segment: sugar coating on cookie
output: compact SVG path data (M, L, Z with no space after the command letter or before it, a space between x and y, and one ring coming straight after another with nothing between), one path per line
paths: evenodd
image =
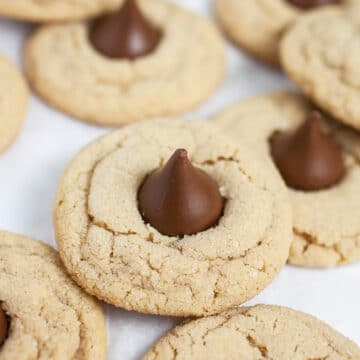
M113 9L123 3L123 0L47 0L43 1L35 0L18 0L14 1L4 0L0 0L0 15L1 15L21 20L40 22L59 21L83 19L103 13Z
M164 0L143 0L138 2L144 14L162 33L161 41L152 53L134 60L107 58L96 51L89 40L89 32L91 24L87 22L45 26L35 33L27 45L25 57L27 75L32 86L44 99L56 107L82 120L105 125L118 125L150 117L166 115L188 111L207 99L222 79L224 74L224 48L222 40L215 26L208 20L185 10Z
M274 169L264 172L262 161L255 156L249 148L236 145L219 133L219 129L203 121L187 121L176 119L164 119L143 122L125 127L98 140L86 147L71 163L65 172L58 191L54 216L56 237L61 256L68 271L78 284L90 293L116 306L147 313L180 316L199 316L215 313L247 300L263 289L274 277L287 260L291 238L291 213L286 190ZM226 202L223 215L216 226L202 232L181 237L163 235L144 221L138 209L138 189L148 174L161 167L178 148L186 149L192 164L210 175L217 183Z
M265 359L288 360L329 359L347 360L360 358L360 348L354 343L321 321L307 314L284 307L265 305L259 305L252 307L244 307L228 311L221 314L188 322L175 328L162 338L145 356L142 360L162 360L175 358L179 360L192 359L196 360L205 359Z
M75 284L66 273L56 252L47 245L23 236L1 231L0 236L0 264L1 268L0 283L0 298L1 306L9 318L10 328L8 336L1 348L0 359L66 359L101 360L106 358L106 328L104 316L100 305L79 288Z
M14 140L21 128L24 120L28 102L28 91L27 86L22 76L12 63L1 55L0 57L0 152L4 151Z
M329 9L315 12L304 17L287 33L281 45L281 55L282 63L286 71L295 83L321 108L346 124L360 129L360 78L358 70L358 60L360 49L357 35L359 20L356 12L349 13L334 9Z
M294 239L290 252L289 262L297 265L313 267L327 267L345 264L360 260L360 242L359 238L360 228L358 217L360 210L360 196L357 190L360 185L360 169L359 165L360 153L360 137L352 131L332 121L327 120L324 124L328 132L340 146L342 150L346 169L345 176L340 183L328 189L308 192L293 190L289 188L290 198L293 209L293 225ZM306 118L313 107L304 97L295 93L283 92L250 98L232 106L216 116L215 122L240 143L247 142L252 149L262 157L269 167L274 167L270 152L269 139L276 131L296 129Z
M286 0L217 0L215 2L217 17L223 29L234 42L243 47L251 53L265 61L275 65L280 65L279 60L279 42L289 26L293 24L305 11ZM344 0L342 6L346 7L358 5L357 0ZM311 12L312 10L306 10Z

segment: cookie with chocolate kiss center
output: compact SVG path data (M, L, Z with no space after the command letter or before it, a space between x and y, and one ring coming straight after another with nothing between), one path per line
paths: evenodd
M8 335L9 323L8 319L3 309L0 308L0 347L4 343Z
M139 191L138 198L138 206L144 220L155 228L161 233L170 236L176 236L191 235L205 230L217 224L222 214L223 206L223 200L217 184L208 174L192 165L188 158L186 150L182 149L177 149L165 166L155 171L146 178Z
M326 5L334 5L343 3L343 0L288 0L289 3L303 9L310 9Z
M154 26L142 13L137 4L136 0L127 0L123 6L116 12L103 17L96 21L90 33L90 41L97 50L104 55L111 58L121 58L134 59L151 53L157 46L161 38L161 31Z
M302 126L293 133L278 132L274 134L270 140L272 157L282 176L288 186L297 190L314 191L325 189L330 187L340 182L345 173L345 167L341 151L335 142L321 130L321 117L320 113L313 111Z

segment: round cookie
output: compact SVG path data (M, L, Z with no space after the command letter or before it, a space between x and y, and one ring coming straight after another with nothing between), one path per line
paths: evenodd
M291 24L300 18L304 11L298 7L293 5L287 0L215 0L216 13L220 23L224 30L233 41L243 47L251 53L265 61L274 65L279 65L279 58L278 49L280 40L283 34ZM359 5L359 0L344 0L344 6L348 6Z
M11 62L2 56L0 56L0 152L4 151L14 140L21 128L27 108L28 100L28 89L22 76Z
M187 322L175 328L162 338L145 356L142 360L159 360L175 358L179 360L186 359L265 359L288 360L328 359L347 360L360 358L360 348L354 343L321 321L307 314L284 307L265 305L259 305L252 307L243 307L225 312L218 315Z
M360 19L355 12L350 15L335 9L319 11L302 18L286 35L281 45L281 57L284 68L294 82L321 108L346 124L356 128L360 130L360 93L359 89L360 79L357 62L360 46L357 36L357 32Z
M104 125L119 125L150 117L174 114L190 110L210 96L224 76L224 49L222 40L215 26L209 21L164 0L142 0L138 2L143 12L163 32L161 42L152 53L132 61L107 58L96 51L88 39L90 23L75 23L45 26L38 31L30 40L26 48L25 60L28 78L35 91L47 101L56 107L82 120Z
M106 328L104 316L100 305L94 300L80 290L67 275L57 254L53 249L42 243L26 237L6 232L0 230L0 264L1 268L0 283L0 294L1 308L7 315L10 327L7 338L0 348L0 359L69 359L98 360L106 358Z
M54 214L55 232L60 254L68 271L78 284L91 294L114 305L139 312L178 316L200 316L215 313L248 300L264 288L273 278L284 264L288 256L291 238L291 213L286 190L274 169L264 170L262 161L245 146L235 144L219 133L219 128L203 121L188 121L177 119L160 119L133 124L111 133L86 147L71 163L64 174L58 191ZM193 235L177 236L165 236L144 221L138 209L138 191L145 177L165 163L174 151L180 148L186 149L193 165L203 170L215 180L225 201L225 205L222 216L214 227Z
M298 191L289 188L290 198L293 209L293 223L294 239L290 252L289 263L297 265L315 267L329 267L360 261L360 225L357 217L360 212L360 196L357 190L360 185L360 137L351 130L347 129L333 121L327 120L325 125L330 133L340 145L345 160L346 176L339 184L325 190L308 192ZM262 156L264 163L267 159L268 166L273 166L270 153L269 138L278 130L288 130L297 128L305 119L313 107L304 97L295 93L285 92L255 97L243 101L230 107L216 117L215 122L240 143L247 142L252 150Z
M40 22L63 21L82 19L97 15L115 8L117 6L121 5L123 0L57 0L48 0L44 1L32 0L18 0L14 1L4 0L0 0L0 15L22 20Z

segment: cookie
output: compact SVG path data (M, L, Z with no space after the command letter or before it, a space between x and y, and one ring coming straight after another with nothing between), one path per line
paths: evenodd
M284 307L265 305L258 305L253 307L243 307L225 312L221 314L184 323L171 331L160 340L145 356L143 360L158 360L175 358L179 360L186 359L241 359L245 360L256 359L297 360L320 359L333 359L344 360L360 358L360 348L354 343L321 321L310 315Z
M254 55L267 62L274 65L280 65L278 50L280 39L289 26L299 19L305 10L287 0L216 0L215 5L217 16L220 23L226 33L234 42L247 50ZM342 6L346 7L358 5L358 0L344 0ZM306 10L306 12L312 12L312 10Z
M48 102L67 113L82 120L104 125L119 125L151 117L174 114L190 110L205 100L213 91L224 77L224 47L221 37L213 24L209 21L164 0L142 0L137 3L144 14L161 32L160 42L150 54L133 59L115 59L104 55L95 48L89 37L93 25L87 22L53 25L42 27L28 42L25 54L26 70L28 78L34 90Z
M0 260L1 272L0 279L1 319L0 323L1 342L0 359L76 359L97 360L106 358L106 328L104 316L100 305L94 300L80 290L67 275L56 252L45 244L23 236L1 231L0 236Z
M67 269L76 282L88 292L107 302L126 309L147 313L178 316L201 316L218 312L247 300L262 290L274 277L285 263L288 256L291 238L291 213L286 190L274 168L264 171L263 162L247 146L236 145L219 133L218 128L209 123L197 120L189 121L178 119L158 119L130 125L99 139L82 150L65 171L58 190L54 214L55 232L60 254ZM146 200L142 203L143 189L147 195L155 182L162 181L167 190L169 184L158 169L170 170L170 182L176 184L168 190L172 199L161 193L161 187L149 192L159 191L161 198L153 201L176 203L169 211L185 206L184 212L203 209L202 202L211 201L207 206L211 208L213 201L203 191L202 178L194 184L186 169L190 164L181 162L174 167L173 160L183 159L184 150L173 151L177 149L186 149L192 165L198 173L197 177L208 177L215 182L224 200L224 206L219 218L204 230L191 235L169 236L166 229L159 230L152 225L151 211L147 213ZM180 189L185 196L181 200L174 189ZM188 216L181 213L179 223L184 228L183 218ZM167 208L157 203L159 212ZM150 223L145 220L148 215Z
M15 0L17 1L0 0L0 15L16 19L37 22L66 21L83 19L91 17L113 9L121 4L123 0L75 0L48 0L44 1L32 0Z
M333 139L340 145L345 164L345 174L338 184L320 191L305 191L295 190L289 187L290 198L293 209L293 225L294 239L290 252L289 263L298 265L313 267L329 267L360 261L360 226L357 215L360 211L360 198L357 189L360 184L359 150L360 138L356 133L327 118L324 124ZM304 97L295 93L283 92L250 98L232 106L221 113L215 119L216 123L240 143L247 142L251 148L268 162L268 166L273 166L271 159L269 140L273 134L279 131L292 131L302 123L313 107Z
M0 152L4 151L14 140L21 129L27 108L28 100L28 90L24 79L12 63L2 56L0 56Z
M284 68L293 81L321 108L342 122L360 130L360 92L358 88L360 81L357 69L357 56L360 51L356 35L359 22L357 11L350 15L335 9L331 9L313 13L301 19L284 38L281 47L281 57Z

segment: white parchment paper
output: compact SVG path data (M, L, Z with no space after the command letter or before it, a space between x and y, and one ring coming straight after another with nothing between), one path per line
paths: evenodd
M72 157L88 142L109 131L109 129L88 125L75 120L49 107L36 96L32 96L28 115L22 132L14 145L4 154L0 155L0 228L34 237L55 246L52 224L52 210L57 185L63 169ZM269 287L249 303L262 303L284 305L310 313L325 321L356 342L360 343L360 264L329 270L311 270L287 266ZM186 117L200 116L205 117L213 114L228 104L245 97L267 91L291 88L292 86L281 72L266 66L242 53L228 44L227 58L228 64L227 76L221 88L198 110ZM155 341L180 320L139 314L125 311L106 305L105 309L108 322L109 360L138 360ZM22 67L22 51L24 42L34 28L33 26L0 18L0 52L6 55ZM206 16L212 16L212 5L210 0L176 0L179 4Z

